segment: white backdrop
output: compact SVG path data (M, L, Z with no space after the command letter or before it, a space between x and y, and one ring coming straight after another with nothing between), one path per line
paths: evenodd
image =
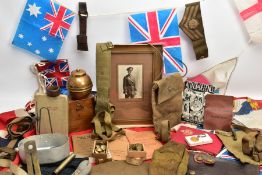
M180 30L182 52L183 58L189 69L188 76L193 76L219 63L234 57L239 56L237 66L231 78L228 88L227 94L237 96L247 96L258 99L262 99L262 82L260 76L262 73L262 60L261 56L262 52L262 44L248 44L248 36L243 24L234 5L233 0L203 0L201 4L202 13L207 43L209 50L209 57L200 61L196 61L190 40ZM77 51L76 36L79 32L79 26L78 17L75 18L60 53L59 58L64 58L69 60L70 69L73 70L77 68L85 69L92 79L94 84L93 90L96 90L95 61L95 46L97 42L102 42L111 41L115 44L125 44L130 43L129 32L127 18L129 12L139 12L163 8L168 8L179 7L178 17L180 22L182 17L185 3L194 2L191 0L100 0L86 0L89 14L88 23L88 39L89 51L85 52ZM36 79L29 69L29 66L39 61L39 58L11 45L11 43L24 7L26 0L2 0L0 3L0 71L0 112L24 107L25 103L31 99L37 87L37 83ZM59 2L76 12L78 11L78 0L59 0Z

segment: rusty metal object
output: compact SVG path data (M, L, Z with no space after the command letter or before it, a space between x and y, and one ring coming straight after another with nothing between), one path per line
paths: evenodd
M69 78L67 83L67 87L69 91L71 98L75 100L78 100L86 98L90 95L93 85L91 79L89 75L87 75L85 71L81 69L77 69L73 71L72 72Z

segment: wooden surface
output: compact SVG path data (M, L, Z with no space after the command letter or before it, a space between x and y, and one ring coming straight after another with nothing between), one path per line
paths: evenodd
M95 113L95 105L94 96L92 95L91 94L88 98L79 100L69 100L69 132L76 132L81 131L92 128L91 122Z

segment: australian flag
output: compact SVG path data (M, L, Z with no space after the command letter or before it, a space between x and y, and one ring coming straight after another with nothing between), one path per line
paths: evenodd
M179 25L178 27L177 9L167 9L165 10L161 10L130 15L128 18L130 33L132 43L142 43L159 44L163 44L163 51L164 73L167 74L177 72L183 73L184 71L182 61L182 57L180 44Z
M75 15L72 11L59 4L56 3L51 0L28 0L26 4L15 35L12 44L29 51L43 58L53 62L57 59L58 55L71 24Z

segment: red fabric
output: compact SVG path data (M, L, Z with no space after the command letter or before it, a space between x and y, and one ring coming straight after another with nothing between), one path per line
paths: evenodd
M16 118L16 115L14 110L12 111L5 112L0 114L0 130L6 130L6 128L7 124L15 118Z
M146 127L140 127L138 128L127 128L128 130L137 131L135 132L149 131L154 131L154 128L150 127L152 128L148 127L150 128Z
M171 132L171 141L174 141L187 145L187 148L193 150L199 151L203 151L209 153L213 155L217 155L221 150L223 144L222 143L218 137L214 134L197 129L189 128L190 127L181 126L178 130L177 132ZM190 147L187 144L185 140L185 136L188 136L200 134L203 134L206 133L213 139L213 143L209 144L202 145Z
M211 85L210 81L204 76L204 75L200 74L194 77L189 78L186 80L193 82L197 82L202 84Z
M257 14L258 13L262 12L262 0L258 0L257 3L244 10L240 12L240 15L244 21Z

